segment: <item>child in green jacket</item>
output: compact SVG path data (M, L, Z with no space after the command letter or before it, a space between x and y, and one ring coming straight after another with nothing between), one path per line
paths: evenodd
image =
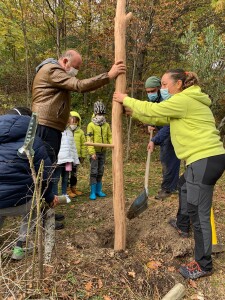
M105 106L102 102L98 101L94 103L94 114L92 118L92 121L88 124L87 129L87 141L90 142L97 143L112 144L112 135L110 127L105 118L106 110ZM90 156L90 162L91 166L90 173L90 185L91 187L90 200L96 200L96 195L100 197L104 197L107 195L102 192L102 179L104 171L104 167L106 155L106 147L88 146L88 152Z
M71 125L70 126L74 136L74 140L80 162L81 163L83 162L87 155L87 148L85 144L86 141L84 132L81 128L81 118L78 112L74 111L70 111L70 116L72 116L73 121ZM73 166L70 179L70 194L71 192L74 196L78 195L77 196L82 194L82 192L77 190L76 186L77 184L77 166Z

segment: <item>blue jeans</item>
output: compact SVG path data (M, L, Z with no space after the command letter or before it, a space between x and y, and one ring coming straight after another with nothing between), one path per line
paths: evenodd
M50 158L52 163L54 163L57 161L57 157L60 149L61 141L61 137L62 135L60 131L56 129L44 125L40 125L40 123L37 127L36 135L40 137L44 143L49 157Z
M58 165L57 166L53 174L53 193L56 195L58 195L58 184L61 176L62 191L62 193L64 196L67 192L67 188L69 176L70 171L66 171L65 166L65 162L64 164Z

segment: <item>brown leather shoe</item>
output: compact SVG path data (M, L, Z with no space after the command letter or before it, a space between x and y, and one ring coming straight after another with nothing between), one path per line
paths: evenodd
M67 195L71 198L75 198L76 196L76 194L72 192L71 188L69 186L67 189Z
M72 185L71 190L75 195L79 196L83 194L82 192L77 190L76 187L77 186L73 186Z

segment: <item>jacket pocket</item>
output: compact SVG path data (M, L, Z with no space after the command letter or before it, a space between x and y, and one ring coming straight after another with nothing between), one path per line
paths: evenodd
M59 107L57 113L57 118L58 118L64 113L65 107L65 102L63 102Z

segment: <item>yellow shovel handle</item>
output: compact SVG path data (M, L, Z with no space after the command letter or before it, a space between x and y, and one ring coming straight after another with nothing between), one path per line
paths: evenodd
M217 238L216 231L215 222L213 208L211 208L211 219L210 217L211 221L212 235L212 245L216 245L217 243Z

